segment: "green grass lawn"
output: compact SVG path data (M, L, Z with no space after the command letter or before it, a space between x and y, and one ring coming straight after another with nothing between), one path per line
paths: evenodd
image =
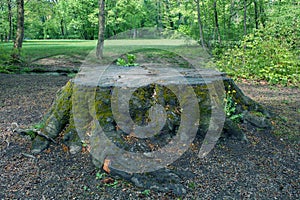
M78 56L83 57L87 55L91 50L95 49L98 41L88 40L32 40L28 41L24 41L23 46L22 53L22 57L26 60L34 60L51 56L60 55ZM104 53L108 54L123 53L141 48L145 48L149 47L154 48L161 48L170 49L176 50L176 47L183 46L187 43L183 40L154 39L152 40L106 40L105 43ZM1 55L9 56L11 51L12 51L13 45L12 43L0 43Z
M97 41L93 40L27 40L29 41L24 41L21 56L21 65L28 66L33 62L43 58L47 58L57 56L66 56L71 58L76 61L83 61L88 55L94 58ZM206 63L209 59L208 53L198 46L195 42L193 43L184 40L168 39L145 39L143 40L106 40L104 50L104 62L109 62L123 54L141 49L150 48L165 49L163 50L171 51L187 58L190 60L199 60L200 57L202 64L204 58ZM5 68L15 67L10 64L11 57L10 56L13 48L13 43L0 43L0 67Z

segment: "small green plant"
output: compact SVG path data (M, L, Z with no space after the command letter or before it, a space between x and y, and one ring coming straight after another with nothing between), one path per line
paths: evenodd
M38 129L39 130L45 127L45 123L43 122L39 122L41 123L38 123L34 125L33 126L34 129Z
M84 141L82 141L82 147L88 147L88 144ZM97 172L96 176L97 178L97 174L98 174Z
M236 92L235 90L231 90L230 85L229 88L225 95L224 101L225 107L224 105L224 110L227 118L228 118L233 121L235 121L237 122L241 120L242 116L242 114L236 114L236 108L237 104L238 103L234 102L233 96Z
M118 181L116 180L112 183L105 183L104 186L109 187L116 188L118 184Z
M68 76L70 78L75 78L77 74L75 73L68 73L67 77Z
M127 64L127 62L122 58L118 58L116 64L119 66L126 66Z
M126 56L126 60L122 58L118 58L116 64L119 66L124 66L128 67L133 66L139 66L137 65L139 64L135 63L136 59L136 56L132 54L127 54Z
M89 191L91 190L87 187L89 186L84 185L86 186L83 186L83 190L85 191Z
M101 179L105 177L106 175L106 173L102 172L104 173L97 172L96 175L96 179Z
M190 182L188 185L189 188L191 189L195 189L196 185L195 182Z
M149 196L150 195L150 191L151 190L147 189L142 192L141 193L142 195Z
M19 66L9 65L5 66L0 66L0 73L10 74L19 73L20 73L21 69Z
M31 140L34 140L37 135L36 132L32 131L32 130L29 131L25 134L29 136Z

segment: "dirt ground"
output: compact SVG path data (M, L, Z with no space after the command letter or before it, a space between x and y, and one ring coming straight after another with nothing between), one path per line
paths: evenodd
M52 144L49 149L38 155L31 157L30 152L30 140L11 132L11 125L14 121L22 127L28 127L38 122L47 111L55 97L55 92L70 79L64 76L28 75L12 75L0 74L0 174L0 199L300 199L300 178L299 174L300 153L299 142L292 142L299 137L300 123L300 90L296 88L272 87L262 83L242 82L238 84L246 94L263 105L276 115L281 116L278 120L273 122L275 129L270 133L257 130L250 130L246 133L249 143L245 144L235 140L222 140L206 158L200 159L191 153L188 159L183 158L177 161L177 165L182 166L181 170L189 169L195 176L183 178L183 183L187 189L186 195L179 197L174 196L171 192L165 193L144 190L115 177L112 185L103 183L110 175L100 174L105 177L100 178L97 169L93 166L89 154L84 151L75 155L70 154L59 144Z

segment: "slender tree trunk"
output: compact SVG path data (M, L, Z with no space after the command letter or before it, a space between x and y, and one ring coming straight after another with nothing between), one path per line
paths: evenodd
M264 4L263 0L260 0L259 3L259 11L260 9L259 13L260 11L259 17L260 15L260 20L264 28L265 26L265 17Z
M63 37L65 37L64 22L64 21L62 18L60 21L61 35Z
M255 26L257 30L259 28L258 13L258 9L257 0L252 1L254 2L254 10L255 14L254 12L255 16Z
M96 55L98 59L103 59L103 52L104 42L105 24L105 0L99 0L99 23L98 39Z
M24 36L24 0L17 0L17 29L16 38L14 44L14 48L17 49L18 49L18 53L20 53L20 48L21 50Z
M217 35L218 41L220 43L221 43L221 39L219 27L218 17L217 8L217 0L214 0L214 5L213 3L214 11L214 15L215 27L215 31Z
M228 33L227 37L230 38L232 37L232 33L231 29L232 19L234 11L234 0L231 0L230 8L230 12L228 20Z
M244 35L248 34L247 33L247 0L244 0Z
M203 34L203 30L201 16L200 7L199 2L200 4L199 0L196 0L197 8L197 16L199 28L200 39L201 45L204 49L205 47L205 46Z
M8 14L9 27L9 31L7 40L10 41L12 38L12 9L11 0L7 0Z
M225 0L222 1L223 5L223 39L227 36L227 32L228 32L226 28L226 4Z
M165 0L164 3L165 1L167 16L167 20L172 31L173 29L174 31L174 21L173 23L170 9L170 4L169 0Z
M158 30L159 29L163 28L162 21L161 6L161 1L159 0L157 0L156 7L157 5L157 14L156 21Z

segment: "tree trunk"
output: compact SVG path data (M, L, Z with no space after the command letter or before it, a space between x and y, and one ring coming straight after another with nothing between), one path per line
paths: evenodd
M62 19L61 18L60 23L61 35L64 39L65 38L65 34L64 25L64 20Z
M14 45L14 48L21 49L22 47L24 35L24 0L17 0L17 30L16 37Z
M203 26L201 18L200 4L199 0L196 1L197 7L197 17L199 29L200 40L201 44L202 47L205 48L204 38L203 33Z
M162 11L161 0L157 0L156 4L157 12L156 19L157 29L159 30L163 28L162 17Z
M264 1L263 0L259 0L259 14L260 22L262 23L263 27L265 27L266 17L264 7Z
M207 69L202 69L201 73L193 68L179 68L186 60L179 56L173 58L160 56L148 58L143 52L138 57L144 61L142 67L123 67L112 65L104 72L102 68L94 68L94 63L87 64L87 69L83 68L76 78L70 81L57 93L57 97L49 111L45 116L38 130L15 130L21 134L30 134L34 138L32 144L32 153L39 153L49 147L50 142L57 144L57 137L61 138L64 145L73 155L84 149L90 152L93 157L94 164L98 167L102 167L107 160L110 164L110 173L115 174L144 188L166 188L166 190L176 187L176 191L183 192L184 187L177 178L171 185L155 181L155 177L163 175L171 179L168 169L162 172L155 171L151 174L145 174L147 168L163 169L167 165L159 163L169 159L178 158L191 147L199 149L199 156L203 157L210 152L220 137L234 137L242 141L247 141L245 134L239 127L249 125L251 129L257 127L264 129L269 128L267 111L261 106L243 94L233 81L220 72ZM176 73L165 65L167 63L176 68ZM118 171L118 166L125 167L127 170ZM154 80L164 80L156 84ZM181 82L182 76L187 80ZM102 79L98 80L101 72ZM159 59L159 63L152 62ZM238 117L240 121L234 121ZM142 155L134 156L141 153Z
M234 15L234 2L236 1L232 0L231 0L230 9L228 20L228 36L227 34L228 38L232 37L231 25L232 23L232 18Z
M7 0L8 14L9 27L9 31L7 41L10 41L12 38L12 29L13 31L12 27L13 29L12 20L12 9L11 0Z
M255 14L254 12L255 18L255 26L257 30L259 27L259 21L258 17L259 13L258 15L258 9L257 0L255 0L253 1L254 5L254 10Z
M99 0L99 19L98 24L99 22L98 40L97 46L96 55L98 59L103 59L103 50L104 46L105 28L105 0Z
M13 62L19 63L20 61L20 55L23 42L24 34L24 0L17 0L17 30L16 37L14 43L14 52L13 50L11 57L12 55Z
M221 39L219 27L218 17L217 8L217 0L214 0L214 5L213 3L214 7L213 5L214 9L214 13L215 29L217 35L218 41L220 43L221 43Z
M108 79L94 86L88 85L81 85L81 78L69 81L57 94L57 97L49 111L41 122L42 126L41 130L34 130L38 133L32 144L32 153L38 153L49 147L50 142L54 142L61 132L63 132L65 145L68 145L72 153L76 153L80 150L82 141L76 133L82 134L82 130L86 131L87 136L95 130L91 130L87 129L92 118L96 115L104 131L110 132L115 131L119 133L116 121L126 119L116 115L115 117L111 107L113 104L113 92L117 89L109 84L114 83L117 74L123 74L127 70L133 70L128 68L118 68L110 70ZM204 77L205 83L202 77L198 79L194 71L187 70L184 74L193 80L192 88L196 96L199 100L199 111L201 114L198 125L200 129L204 128L211 117L212 102L219 102L218 105L224 105L219 101L225 99L225 105L229 100L235 111L234 116L239 116L243 119L238 123L249 123L253 126L258 128L267 129L271 126L269 122L270 114L260 105L245 95L231 79L223 77L223 86L225 90L226 96L219 96L220 91L212 95L208 89L213 86L216 87L217 81L216 77L220 76L216 71L210 71L204 73L209 73L209 77ZM173 116L167 120L168 127L166 127L170 133L177 130L183 119L178 118L181 112L176 111L178 105L174 104L176 97L163 86L154 86L150 84L137 90L140 93L134 93L129 102L124 99L120 99L119 102L129 103L130 115L134 119L136 123L144 123L148 121L149 116L141 115L141 110L146 110L150 107L143 101L148 97L156 97L156 102L166 108ZM226 119L223 131L224 136L234 136L241 140L245 140L245 135L237 126L231 115L225 110L226 114ZM130 94L130 89L120 85L118 89L123 89ZM92 74L83 74L79 77L91 78ZM81 126L75 128L74 119ZM144 80L149 79L146 73ZM183 92L183 91L172 89L172 91ZM139 74L133 74L133 76L142 76ZM33 130L28 131L23 131L23 133L28 133ZM147 73L151 73L146 67ZM170 76L166 73L169 79L170 81ZM178 77L174 77L175 82ZM113 137L119 137L117 134ZM95 129L92 125L90 128ZM231 95L229 99L227 95ZM124 131L129 131L125 128Z
M173 23L170 9L170 4L169 0L165 0L164 2L165 2L167 19L168 22L171 30L174 30L174 21Z
M244 29L244 35L247 35L247 0L244 0L244 15L243 19Z

